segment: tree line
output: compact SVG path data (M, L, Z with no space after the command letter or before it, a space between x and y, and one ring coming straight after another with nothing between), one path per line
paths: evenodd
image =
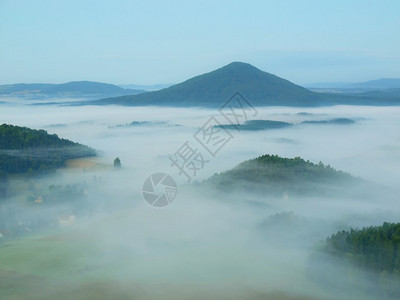
M390 223L386 222L379 226L372 226L359 229L352 229L348 231L340 231L327 239L326 250L330 253L342 257L359 266L364 267L379 272L383 272L400 275L400 223Z
M69 140L60 138L55 134L49 134L44 130L36 130L25 127L15 126L3 123L0 127L0 172L8 174L13 174L49 170L63 166L66 160L88 156L95 156L97 152L89 147L73 142ZM0 174L0 178L5 175Z

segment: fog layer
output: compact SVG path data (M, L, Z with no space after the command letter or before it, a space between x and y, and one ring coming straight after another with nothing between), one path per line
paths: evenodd
M331 258L316 255L326 238L339 230L362 226L377 225L385 221L399 222L400 203L398 197L400 177L400 107L365 107L341 106L314 108L298 108L278 107L258 108L257 119L282 121L295 124L289 128L244 132L230 131L233 137L214 158L208 154L192 135L212 116L218 117L218 111L195 108L123 107L22 105L6 103L0 105L0 123L8 123L47 131L98 150L99 157L90 159L90 164L76 164L60 170L51 176L35 179L32 186L25 185L21 193L28 193L33 189L45 191L51 185L80 185L85 201L74 203L75 211L67 210L61 205L34 207L22 205L18 194L2 206L20 209L17 218L24 220L52 215L63 216L74 215L73 222L27 235L17 242L7 241L10 251L5 251L7 244L0 244L0 275L22 286L15 294L24 297L38 298L55 296L67 299L84 291L91 297L102 298L114 297L137 299L380 299L380 292L370 287L369 273L354 269L352 286L341 280L345 266ZM209 161L193 177L193 181L201 181L219 172L232 168L241 162L264 154L277 154L283 157L299 156L315 163L322 162L371 182L371 191L354 191L338 195L308 197L289 194L279 197L245 191L219 192L189 185L169 158L187 141ZM144 180L154 172L167 172L178 183L178 193L174 201L166 208L154 208L143 199L141 191ZM348 118L354 120L355 124L300 124L304 121L333 119ZM154 126L116 126L134 121L154 122ZM112 162L118 156L123 166L120 170L113 169ZM44 283L52 286L46 290L40 288ZM182 126L165 126L164 122Z

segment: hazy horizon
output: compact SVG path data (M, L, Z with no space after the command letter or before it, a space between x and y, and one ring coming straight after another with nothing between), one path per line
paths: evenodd
M161 88L168 87L185 81L191 78L187 78L180 82L170 83L155 82L147 84L138 83L134 82L123 83L109 82L100 82L103 83L112 84L118 86L129 89L142 89L149 88L149 92L155 90L160 87ZM315 84L319 85L324 84L333 84L338 85L343 84L362 83L377 80L400 79L400 77L382 77L380 78L371 78L360 82L350 81L328 81L320 82L322 81L314 82L294 83L303 86L311 86ZM91 81L86 79L71 79L64 82L22 82L4 83L0 83L0 85L27 84L62 84L70 82ZM200 75L210 72L215 70L211 70L204 73L195 75L194 77ZM268 72L264 70L260 71Z
M400 77L400 39L397 33L400 23L397 13L400 8L400 3L396 1L379 1L325 2L309 0L295 1L255 1L250 5L226 1L216 5L211 1L199 3L189 3L185 1L171 1L167 3L156 1L115 1L111 3L104 1L12 1L2 0L0 4L0 68L2 72L0 78L2 84L22 82L63 82L82 79L101 82L125 84L154 84L166 82L180 82L191 77L216 69L233 61L248 62L265 71L299 84L326 81L332 82L336 81L357 82L386 77Z

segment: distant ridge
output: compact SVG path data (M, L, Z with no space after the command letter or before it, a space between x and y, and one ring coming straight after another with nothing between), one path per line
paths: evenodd
M149 85L131 84L120 84L119 86L125 89L141 90L146 91L156 91L165 88L169 87L174 84L155 84Z
M375 90L394 89L400 89L400 78L383 78L379 79L362 82L349 83L341 82L320 82L316 83L306 84L303 86L310 88L328 88L351 89Z
M0 85L0 95L19 96L39 96L41 95L55 97L63 96L74 97L78 97L92 95L97 95L97 97L129 95L141 93L143 90L124 89L116 85L104 83L87 81L74 81L61 84L22 84L4 85Z
M42 90L42 92L48 94L61 93L76 92L88 94L115 93L120 93L126 90L118 86L111 84L95 82L87 81L74 81L61 84L57 84Z

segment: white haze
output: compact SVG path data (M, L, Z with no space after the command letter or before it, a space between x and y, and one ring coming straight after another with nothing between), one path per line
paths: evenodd
M258 119L278 120L296 124L289 128L251 132L232 132L234 138L213 158L207 155L192 135L213 115L223 122L217 109L101 106L37 106L1 104L0 109L0 122L40 129L89 146L97 150L100 155L94 160L107 166L85 171L78 169L60 170L57 177L42 179L45 184L87 182L92 185L89 190L89 202L96 208L90 216L77 220L76 224L59 232L85 237L90 241L92 252L70 259L83 266L101 270L100 280L108 280L133 299L301 299L374 299L373 295L365 295L362 289L344 287L335 293L328 283L312 279L308 274L309 262L315 250L327 237L341 229L357 226L376 225L386 221L399 222L400 202L394 197L400 190L400 107L370 107L340 106L313 108L271 107L258 108ZM200 181L216 173L232 168L242 161L266 154L277 154L283 157L299 156L314 163L321 161L334 167L375 183L383 189L372 197L364 199L350 196L325 199L319 198L299 199L293 194L289 198L269 199L262 195L249 194L202 192L185 185L185 179L172 167L168 158L186 141L203 153L209 161L194 179ZM178 195L170 206L160 209L149 206L141 197L141 188L146 177L155 172L168 172L178 183ZM324 120L343 117L356 120L356 124L344 125L299 124L305 120ZM292 212L299 225L269 223L269 216L284 212ZM335 262L328 262L315 273L329 274L330 278L340 278L342 269ZM172 126L113 127L133 121L166 121ZM119 172L109 167L117 156L121 159L122 168ZM101 184L92 184L94 176L101 179ZM72 290L82 283L71 281ZM365 284L361 279L354 284ZM40 295L40 289L32 292Z

